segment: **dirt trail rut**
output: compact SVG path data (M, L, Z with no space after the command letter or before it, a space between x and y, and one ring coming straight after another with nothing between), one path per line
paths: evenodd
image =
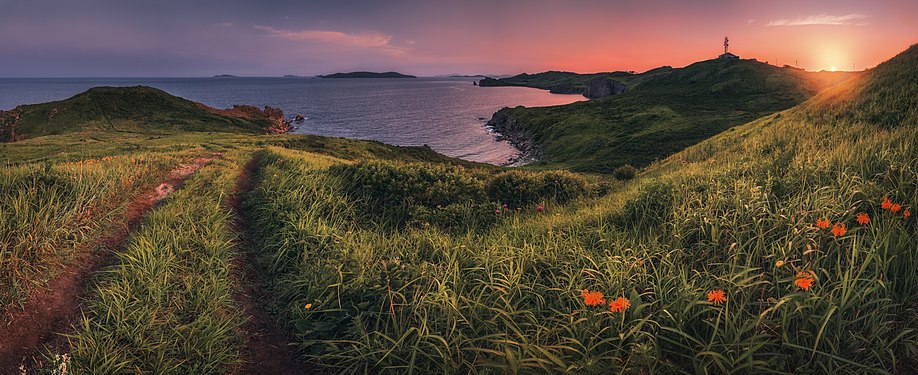
M12 308L2 312L0 328L0 374L17 374L21 365L30 368L41 363L43 351L46 347L59 351L66 348L66 340L60 333L70 332L82 316L83 304L92 279L102 268L112 263L115 252L123 248L129 235L139 226L143 218L156 204L178 188L191 175L212 160L218 158L220 154L194 159L191 163L181 164L170 172L168 179L162 182L153 190L142 194L131 201L122 217L107 228L97 238L77 248L75 258L45 287L30 294L22 309Z
M247 320L241 328L241 334L245 340L242 352L242 364L232 373L239 374L305 374L310 373L305 364L298 361L295 351L288 345L290 341L284 330L273 316L265 309L269 299L265 291L267 283L264 270L259 269L254 245L250 236L250 222L243 209L242 204L253 188L260 157L256 154L245 166L239 177L235 190L230 199L229 203L235 214L233 223L234 229L240 235L239 248L240 255L233 266L234 281L237 289L233 296L242 308Z

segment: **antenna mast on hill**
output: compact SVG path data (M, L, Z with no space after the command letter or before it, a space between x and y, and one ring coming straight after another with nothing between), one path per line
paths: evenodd
M725 36L724 43L724 54L728 53L728 48L729 42L728 37Z

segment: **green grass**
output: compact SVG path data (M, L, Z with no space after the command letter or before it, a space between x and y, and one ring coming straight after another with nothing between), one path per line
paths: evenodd
M232 298L230 264L236 256L229 224L231 215L223 202L235 183L242 160L240 153L229 153L200 170L148 217L139 231L133 235L127 248L117 254L119 264L106 273L96 291L87 315L71 341L73 365L78 372L115 373L227 373L235 364L239 342L236 332L243 320Z
M632 88L651 78L656 75L670 72L673 68L666 66L639 73L621 72L623 71L585 74L557 71L550 71L532 74L525 73L510 77L487 81L485 85L486 87L488 82L495 86L520 86L536 88L548 90L554 86L565 85L569 85L575 89L582 90L588 86L589 81L596 78L603 77L621 82Z
M251 133L264 133L272 123L266 119L228 117L211 113L198 104L169 94L161 90L149 87L138 86L134 87L96 87L66 100L40 104L20 106L8 112L17 114L19 119L4 123L0 115L0 141L8 141L11 137L11 124L17 138L24 137L28 138L72 132L101 131L117 132L129 135L135 133L158 135L178 130L203 132L212 131Z
M0 262L0 306L7 307L21 303L31 291L41 287L58 273L59 268L73 258L78 248L100 234L110 221L116 220L131 199L142 192L153 188L153 184L164 177L168 169L175 164L181 155L165 156L148 153L133 153L106 159L82 159L64 163L45 162L6 167L0 170ZM87 160L86 164L74 163Z
M805 72L790 68L781 68L749 60L734 61L708 60L649 77L640 85L624 94L601 99L561 106L534 108L517 107L501 110L517 122L513 129L502 129L532 140L541 151L541 159L534 167L563 168L583 172L608 173L625 164L643 167L729 128L799 104L830 84L845 77Z
M319 371L334 373L877 373L914 373L918 356L918 222L880 207L885 196L913 212L918 202L918 115L918 45L877 68L796 106L717 133L645 168L630 181L559 171L510 170L445 159L424 148L393 148L376 143L307 136L255 136L234 134L178 133L151 140L129 137L69 147L76 134L44 137L5 146L12 156L7 168L16 179L41 178L41 163L58 163L79 155L114 155L131 150L172 157L208 150L225 151L224 158L199 172L149 216L90 297L88 314L72 339L74 367L86 371L229 373L238 362L240 313L230 294L229 264L236 256L224 198L233 186L240 166L257 152L261 155L255 189L244 206L252 218L259 265L268 271L270 307L290 331L301 356ZM718 117L701 110L710 102L742 94L746 101L733 101L736 120L801 99L780 88L798 83L782 75L747 82L729 69L774 69L753 64L710 70L703 65L645 82L635 116L646 116L647 135L676 126L667 116ZM628 298L631 307L615 313L606 306L585 306L581 291L602 291L607 299ZM839 236L814 225L821 217L848 228ZM816 283L806 291L793 283L799 273L812 274ZM723 290L728 300L721 306L706 301L710 290ZM686 106L651 105L667 92ZM88 196L66 195L57 201L79 206ZM587 138L571 129L554 129L582 142ZM861 212L871 217L867 226L855 222ZM693 80L703 87L684 89Z
M918 317L912 296L918 291L918 239L914 220L878 207L885 196L913 209L918 199L918 157L913 117L894 124L877 117L850 117L847 113L913 113L909 102L888 97L914 98L918 93L915 80L890 81L885 74L912 76L918 67L915 48L858 81L856 95L843 95L848 85L823 94L806 104L725 132L648 168L633 183L612 186L603 198L584 196L565 204L546 202L546 212L512 211L483 230L447 231L438 226L412 226L395 232L384 225L359 224L356 218L380 207L343 198L346 184L332 173L340 161L279 150L266 158L259 187L249 204L260 229L279 310L297 336L304 355L314 364L334 372L485 372L500 372L891 373L912 371L918 350ZM583 305L580 290L601 290L608 298L629 297L632 306L622 314ZM838 238L813 224L821 217L847 225L848 232ZM800 271L815 274L815 286L806 292L793 284ZM728 300L722 307L706 302L707 291L724 289ZM440 181L455 185L454 170L440 170ZM856 213L870 214L869 226L855 224ZM874 91L875 81L896 85Z

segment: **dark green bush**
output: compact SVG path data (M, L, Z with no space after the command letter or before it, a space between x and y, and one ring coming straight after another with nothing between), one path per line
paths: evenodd
M483 199L484 195L481 181L463 168L459 167L431 164L400 164L388 162L365 162L334 168L334 173L343 178L345 191L356 198L364 198L370 203L381 208L411 205L419 205L429 207L445 206L451 204Z
M581 177L568 172L557 171L537 173L533 172L509 171L500 174L492 178L487 184L485 189L491 200L501 202L513 207L521 207L547 200L552 200L559 203L565 203L584 194L587 190L586 180Z
M629 164L625 164L617 168L613 171L613 175L615 179L622 180L629 180L634 178L637 172L636 168Z

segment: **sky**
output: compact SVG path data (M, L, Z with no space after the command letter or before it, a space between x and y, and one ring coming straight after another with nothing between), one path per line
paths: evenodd
M766 1L664 0L461 0L317 1L272 0L254 1L226 0L0 0L0 77L187 77L229 74L244 76L314 75L357 70L393 71L424 76L448 74L511 74L552 70L587 72L626 70L642 71L665 65L679 67L723 53L723 37L729 36L731 53L779 65L790 64L809 70L859 70L877 65L918 42L918 0L770 0Z

